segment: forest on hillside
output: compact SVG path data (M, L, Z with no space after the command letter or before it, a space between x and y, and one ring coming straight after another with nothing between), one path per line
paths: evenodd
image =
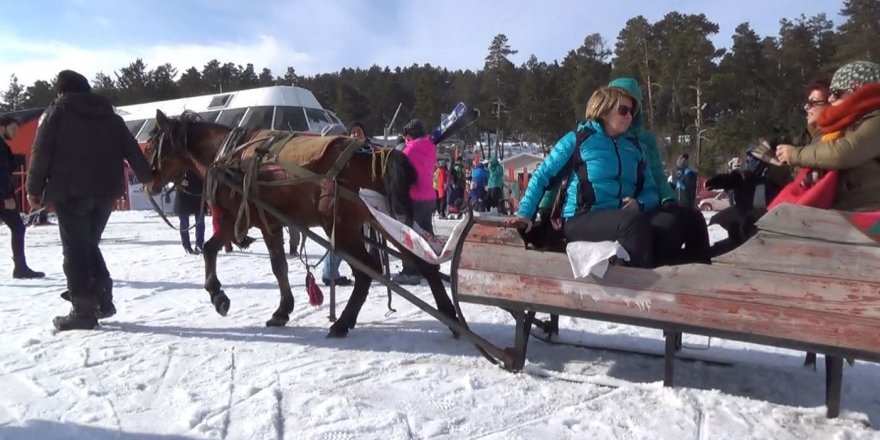
M667 163L681 151L689 151L704 173L719 170L729 157L742 155L749 142L761 136L793 135L804 129L805 85L818 77L830 76L838 66L853 60L880 61L880 0L844 0L839 27L822 14L781 19L778 36L760 36L745 22L736 27L729 50L716 48L712 42L720 27L705 15L670 12L653 24L641 15L628 20L614 42L607 42L597 33L586 35L581 46L570 50L562 60L540 61L533 55L519 67L509 60L518 51L505 34L496 35L490 43L482 70L451 70L429 64L400 67L345 68L337 72L300 77L292 65L281 76L267 68L213 60L201 67L147 66L140 58L110 73L98 73L92 81L94 91L108 97L116 106L273 85L296 85L310 89L324 106L333 110L345 121L360 120L374 133L379 133L402 102L398 126L413 117L436 122L460 100L482 110L483 117L462 135L465 142L473 142L489 130L507 141L534 142L548 148L582 118L587 97L598 87L619 76L635 76L642 86L644 123L659 137ZM46 106L55 96L52 78L22 85L14 74L2 96L0 112Z

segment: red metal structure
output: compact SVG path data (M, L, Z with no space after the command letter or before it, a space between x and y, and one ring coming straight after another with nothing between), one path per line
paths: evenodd
M6 113L0 116L10 116L14 117L19 121L20 125L18 132L12 140L8 142L12 150L13 154L22 158L21 166L12 173L15 180L15 196L21 209L26 212L30 210L30 206L27 201L26 185L25 184L27 176L27 168L38 124L44 108L36 108ZM126 192L117 202L114 208L116 210L129 210L128 184L125 184ZM129 172L126 165L126 176Z

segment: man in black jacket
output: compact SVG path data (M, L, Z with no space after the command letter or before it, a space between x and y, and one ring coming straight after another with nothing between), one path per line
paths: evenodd
M44 273L31 270L26 263L24 248L25 227L15 203L13 185L13 171L15 167L15 160L11 149L6 141L11 141L19 127L19 121L9 116L0 118L0 200L2 204L0 208L0 219L9 227L11 234L11 243L14 265L13 278L23 279L40 278L44 277Z
M110 215L114 201L123 193L125 181L123 160L127 160L140 182L147 183L152 179L150 168L137 143L108 100L91 92L88 81L81 74L68 70L59 72L56 84L59 96L44 112L34 141L27 181L28 199L32 206L38 207L51 201L55 205L64 258L63 266L67 281L72 308L68 316L57 316L52 322L58 330L93 329L97 324L98 316L106 317L116 312L112 300L111 281L99 247L99 241Z

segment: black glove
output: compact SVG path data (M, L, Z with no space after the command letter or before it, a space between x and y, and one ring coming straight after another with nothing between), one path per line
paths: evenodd
M708 179L705 185L707 189L716 190L730 190L739 188L745 182L742 175L739 171L734 171L729 173L716 175Z
M671 212L677 210L680 206L677 200L671 199L664 201L661 206L662 211L667 212Z

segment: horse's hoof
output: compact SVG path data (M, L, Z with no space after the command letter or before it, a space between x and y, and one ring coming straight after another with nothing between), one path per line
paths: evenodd
M285 326L289 319L288 317L284 317L272 315L274 316L271 319L266 322L266 326L269 327L281 327Z
M333 325L330 329L327 335L327 338L345 338L348 332L348 328L343 326Z
M215 296L212 300L216 311L222 316L227 316L230 306L230 300L225 294L221 292Z

